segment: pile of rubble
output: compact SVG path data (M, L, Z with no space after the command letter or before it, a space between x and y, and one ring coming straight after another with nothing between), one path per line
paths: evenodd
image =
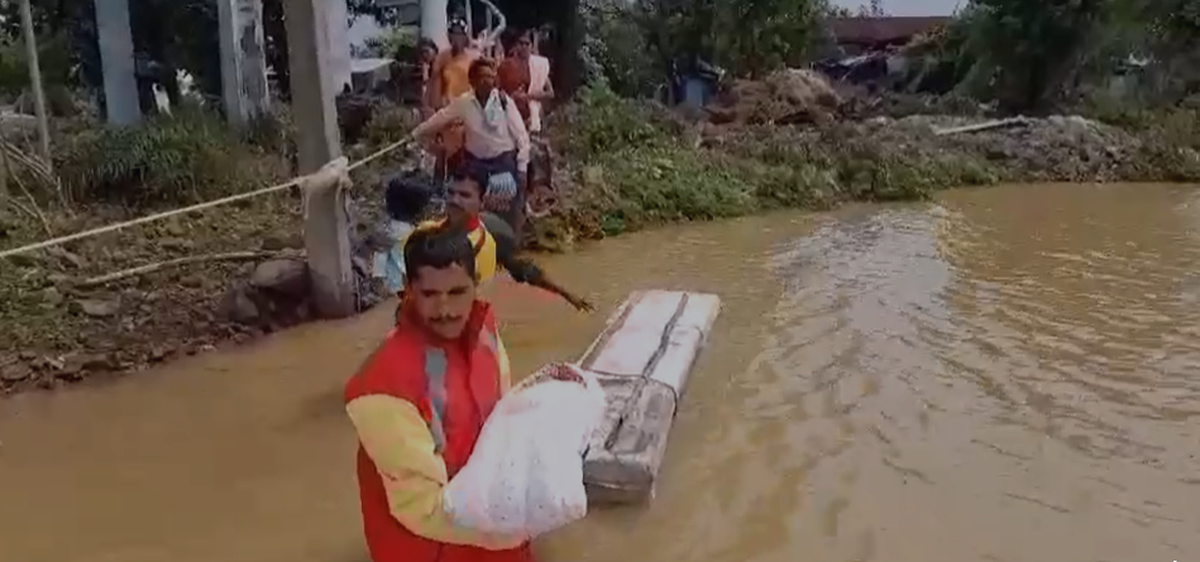
M737 80L719 93L714 103L706 108L711 122L718 124L738 123L743 124L773 124L780 125L810 123L826 123L836 116L843 100L821 73L804 69L785 69L771 74L761 80Z

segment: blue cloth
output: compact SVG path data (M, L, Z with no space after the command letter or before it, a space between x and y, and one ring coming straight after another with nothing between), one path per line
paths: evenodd
M523 210L525 202L523 186L517 185L517 164L516 151L509 151L490 158L480 158L464 150L464 164L480 182L486 182L483 200L485 210L498 213L513 225L517 213Z
M390 292L397 294L403 290L406 278L403 256L403 247L407 238L415 229L414 225L403 221L391 220L388 227L388 234L393 243L387 251L376 252L374 259L373 276L377 279L382 279Z

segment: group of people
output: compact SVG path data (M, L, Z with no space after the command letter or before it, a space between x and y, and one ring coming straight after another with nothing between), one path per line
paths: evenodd
M499 63L481 54L494 39L487 37L473 42L464 21L454 20L449 25L449 48L433 55L431 42L424 47L429 62L422 113L426 120L412 132L417 139L426 142L437 156L435 177L445 178L461 167L487 179L489 209L502 215L520 236L524 227L526 199L531 187L529 173L532 139L541 133L543 106L554 98L548 59L534 53L534 34L527 30L512 34L505 56Z
M438 107L414 132L414 137L437 144L448 176L445 216L423 221L432 194L408 182L392 182L385 190L395 249L377 256L377 273L400 298L393 329L346 385L344 400L358 437L357 472L365 536L372 562L532 562L533 555L526 537L492 536L456 525L443 508L443 488L467 462L489 413L512 382L510 363L491 306L480 297L477 289L504 268L513 279L556 293L580 311L592 311L592 305L553 282L538 266L518 256L529 159L529 131L540 129L540 105L553 97L546 70L537 70L531 51L532 35L517 35L512 55L499 65L472 53L465 23L451 24L451 50L438 54L431 68L429 100L440 100Z
M553 98L553 88L548 84L549 62L533 52L533 32L525 31L514 35L509 56L499 66L480 55L461 19L450 23L450 48L432 58L427 101L440 100L441 106L413 131L413 137L430 145L443 159L446 212L440 223L454 222L468 232L479 256L479 277L485 283L502 267L517 281L539 287L558 295L580 310L590 310L592 305L553 282L535 265L518 257L524 224L524 197L528 189L530 130L541 131L541 105ZM404 290L404 268L401 249L405 240L421 223L433 194L410 182L398 179L388 185L385 194L394 248L376 257L376 273L401 300ZM425 222L426 227L440 222Z

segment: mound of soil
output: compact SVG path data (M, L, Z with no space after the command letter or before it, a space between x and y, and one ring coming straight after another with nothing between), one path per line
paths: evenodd
M717 95L715 103L706 108L713 123L770 124L824 123L831 120L842 103L841 98L830 85L824 76L814 71L803 69L786 69L771 74L762 80L737 80Z

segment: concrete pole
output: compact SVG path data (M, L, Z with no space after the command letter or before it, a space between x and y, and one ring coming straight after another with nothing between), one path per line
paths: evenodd
M42 81L35 31L32 18L30 0L20 0L20 13L24 39L28 61L29 73L34 100L35 112L39 134L39 142L40 156L48 166L52 166L52 161L50 149L50 138L45 98Z
M268 110L270 101L267 81L262 18L262 0L218 0L219 39L221 55L222 96L227 118L231 124L244 125L254 116Z
M284 0L284 15L289 48L289 72L291 83L293 114L297 116L297 137L299 171L304 174L315 173L340 157L341 151L332 84L327 66L328 37L327 10L322 0ZM345 194L338 182L310 182L306 182L305 242L316 311L321 317L336 318L352 315L355 311L353 274L351 268L349 236Z
M344 86L351 83L352 77L352 69L349 34L348 10L346 0L324 0L324 4L327 8L326 20L328 27L327 39L328 43L327 57L329 74L335 96L341 93Z
M135 64L128 5L128 0L94 0L99 47L102 65L106 112L108 123L118 125L132 125L141 121L142 116L138 101L138 94L135 73Z
M420 32L422 36L431 40L441 49L449 49L448 30L448 14L449 0L421 0Z

